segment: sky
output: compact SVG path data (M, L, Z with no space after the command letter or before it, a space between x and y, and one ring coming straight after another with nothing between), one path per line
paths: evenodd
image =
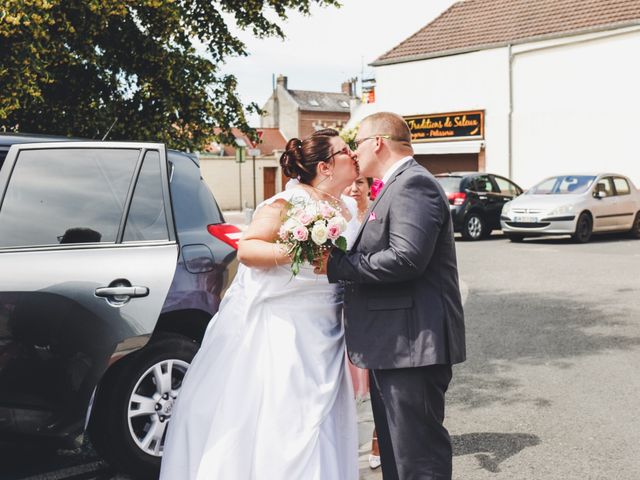
M283 41L279 39L255 39L248 33L234 28L234 33L246 43L249 56L229 59L223 69L224 73L233 73L238 78L238 90L243 103L255 102L262 107L272 93L273 75L281 74L288 77L288 87L293 90L340 91L341 83L352 77L361 78L363 71L365 78L372 76L373 70L368 64L426 25L453 4L456 0L341 0L342 7L313 7L310 17L291 13L288 20L282 23L287 38ZM250 122L253 127L259 126L259 117L252 115Z

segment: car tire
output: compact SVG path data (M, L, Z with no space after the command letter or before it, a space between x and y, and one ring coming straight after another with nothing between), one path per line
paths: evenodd
M577 243L587 243L590 239L592 235L593 223L591 217L587 212L582 212L579 217L576 224L576 228L574 233L572 236L573 240Z
M482 239L486 234L486 225L484 219L477 213L469 213L464 219L461 233L464 239L470 241L474 241Z
M636 239L640 238L640 212L637 212L635 216L633 224L631 230L630 229L629 234L632 238L636 238Z
M509 240L514 243L519 243L523 242L524 238L524 236L522 235L508 235Z
M199 347L198 343L191 339L180 335L163 333L154 338L141 350L118 362L116 371L106 377L98 389L89 427L90 440L100 455L120 471L126 472L140 478L158 478L161 459L161 451L174 402L181 387L184 375ZM150 400L143 402L134 402L145 398Z

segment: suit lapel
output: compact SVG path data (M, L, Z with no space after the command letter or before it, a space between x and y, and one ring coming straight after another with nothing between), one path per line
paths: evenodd
M415 164L417 164L413 158L412 159L404 163L392 176L384 185L382 189L378 194L373 202L370 206L365 214L365 216L356 236L352 249L355 249L358 244L363 231L369 221L369 217L371 213L379 202L383 196L388 190L390 185L394 183L398 175L399 175L404 171Z

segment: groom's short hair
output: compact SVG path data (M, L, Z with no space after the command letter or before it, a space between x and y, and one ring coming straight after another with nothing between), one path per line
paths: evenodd
M361 125L366 123L367 125L373 133L371 134L384 135L390 135L393 141L394 140L411 146L411 133L408 125L404 119L399 115L391 112L380 112L367 116L362 120Z

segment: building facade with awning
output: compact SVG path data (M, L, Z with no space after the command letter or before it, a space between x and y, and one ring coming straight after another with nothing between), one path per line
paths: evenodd
M640 49L640 2L632 0L466 0L453 5L432 22L375 60L375 103L362 105L353 112L350 124L375 111L393 111L403 115L411 126L416 159L434 173L467 170L487 171L506 176L527 188L548 175L606 170L627 174L640 186L640 150L637 145L640 103L640 65L637 60Z

